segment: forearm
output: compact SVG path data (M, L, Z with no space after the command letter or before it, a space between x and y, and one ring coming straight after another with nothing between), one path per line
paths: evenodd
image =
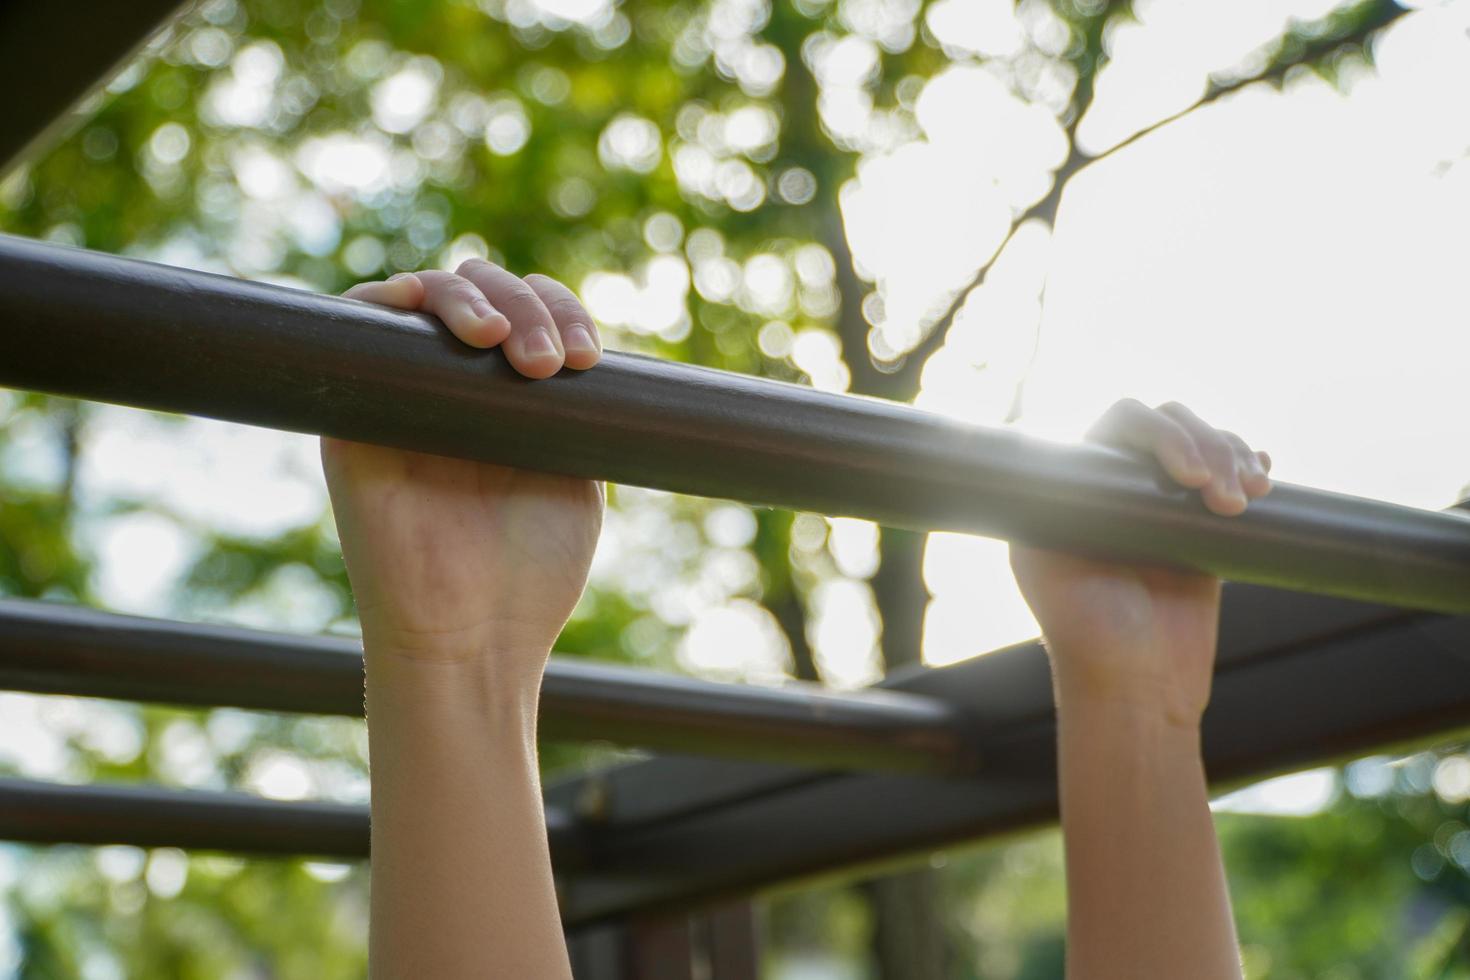
M571 977L564 941L560 931L535 753L535 710L539 690L534 678L496 677L494 655L455 662L418 661L376 648L369 642L367 660L367 711L372 771L371 972L375 980L496 976Z
M1058 684L1058 718L1061 809L1068 879L1068 975L1074 980L1135 980L1142 977L1188 977L1200 980L1238 980L1241 974L1227 886L1208 801L1197 725L1178 725L1159 710L1064 688Z

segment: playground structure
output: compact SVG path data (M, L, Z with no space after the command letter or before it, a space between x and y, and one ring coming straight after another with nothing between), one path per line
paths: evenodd
M0 235L0 385L459 455L673 491L851 516L922 530L957 530L1197 568L1230 578L1204 747L1211 780L1223 785L1470 725L1470 516L1430 512L1284 485L1236 519L1218 518L1148 464L1090 447L1060 447L959 424L898 405L614 353L596 371L528 384L499 355L456 345L430 317ZM564 916L579 976L595 980L645 977L750 976L755 958L749 892L804 876L889 862L1055 819L1056 779L1050 681L1043 651L1031 642L946 668L906 670L871 691L838 693L800 684L762 690L554 658L542 695L546 737L603 740L653 750L653 757L552 783L545 802ZM0 601L0 689L190 705L354 716L362 712L360 651L350 641L148 620L35 602ZM367 856L367 808L138 787L79 787L0 779L0 838L360 858ZM175 6L169 2L116 7L92 1L93 24L74 59L0 58L0 78L13 72L47 97L26 102L2 135L0 159L18 154ZM3 22L1 50L23 29L60 45L60 19L37 5Z

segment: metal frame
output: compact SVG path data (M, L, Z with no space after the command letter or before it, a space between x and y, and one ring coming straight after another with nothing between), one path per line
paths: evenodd
M1240 518L1220 518L1146 462L1089 446L1063 446L957 423L910 407L642 357L609 353L597 369L530 383L511 370L500 351L477 351L457 342L434 318L354 301L0 235L0 384L485 460L691 494L869 518L891 526L980 533L1129 559L1168 562L1244 581L1445 612L1470 613L1470 518L1281 484Z
M4 124L0 126L0 172L60 137L71 126L84 120L93 101L89 97L156 35L164 31L188 5L173 0L8 0L0 3L0 91L12 94L7 100Z
M1184 564L1241 580L1448 613L1470 613L1470 521L1287 486L1226 525L1147 466L1093 450L1053 447L944 422L905 407L836 397L757 380L611 354L599 371L526 387L495 354L473 354L449 342L428 318L0 236L0 383L488 459L677 491L872 518L896 526L977 531L1106 554ZM554 659L542 695L548 733L737 758L660 756L549 786L547 817L577 976L591 980L733 980L756 975L757 936L749 902L687 910L764 884L895 857L1052 819L1056 805L1050 689L1042 650L1031 643L948 669L914 671L889 681L893 691L838 695L802 687L757 691ZM1237 779L1470 724L1470 621L1235 585L1228 588L1215 695L1206 721L1205 748L1212 781ZM0 603L0 688L352 716L361 712L360 655L355 643L139 620L40 604ZM367 854L367 808L132 786L64 786L0 778L0 837L41 842L124 843L350 857ZM180 8L176 0L67 0L0 5L0 90L25 93L0 129L0 167L12 165L83 116L90 92Z
M894 691L949 705L978 761L971 772L953 775L850 771L687 756L661 756L563 780L547 787L548 824L566 923L573 928L672 913L806 876L882 863L1052 820L1055 815L1054 725L1048 667L1038 644L1024 644L950 667L912 670L889 681ZM1248 586L1227 585L1214 697L1205 722L1205 755L1215 785L1335 758L1376 745L1446 733L1470 724L1470 620ZM235 795L132 787L64 787L5 780L0 783L0 837L37 841L134 844L359 857L367 853L366 808L266 801ZM0 686L28 678L75 676L65 690L171 701L179 686L167 671L145 672L124 690L100 689L93 668L110 684L118 666L106 651L67 639L65 616L42 604L6 603L0 605L0 646ZM181 635L180 649L208 650L209 629L63 609L93 623L121 623L123 636ZM60 671L43 670L48 650L61 651ZM63 641L46 638L54 625ZM81 660L66 651L91 650Z
M527 384L494 353L459 346L432 319L343 300L0 236L0 384L452 453L675 490L853 514L910 526L986 531L1122 557L1168 560L1259 581L1387 601L1386 605L1240 585L1228 587L1215 696L1205 726L1211 778L1228 781L1470 724L1470 619L1399 609L1470 610L1470 519L1283 485L1241 519L1219 519L1144 462L1090 448L1060 447L949 422L909 408L613 353L598 370ZM598 923L648 921L793 878L879 863L1053 819L1056 805L1050 682L1042 649L1030 643L953 667L900 674L881 690L842 695L803 688L756 690L555 659L543 691L548 732L564 737L600 737L679 752L550 785L547 811L566 924L578 934ZM0 684L26 690L277 710L358 714L361 659L355 643L134 619L52 605L0 602ZM125 842L284 853L365 854L366 809L126 787L55 787L11 780L0 787L0 835L35 841ZM635 961L655 934L626 927L617 933Z
M913 672L899 683L906 690L944 692L988 720L978 746L984 762L976 777L941 780L870 774L813 774L797 782L784 773L759 774L748 767L695 766L682 759L657 759L575 779L548 789L548 803L560 807L589 796L602 802L594 822L585 816L590 864L577 870L563 902L569 921L597 920L633 909L670 907L833 871L878 865L1056 819L1055 734L1049 675L1040 645L1025 644L949 668ZM1214 693L1204 728L1204 752L1211 783L1218 787L1252 777L1335 760L1373 746L1438 735L1470 725L1470 621L1245 588L1230 590Z
M540 722L544 736L555 739L604 741L639 747L842 769L887 769L924 773L960 773L974 768L967 721L955 707L937 698L887 691L837 692L801 682L778 688L719 683L568 657L553 657L543 679ZM182 704L353 716L364 713L362 646L346 637L309 637L124 616L71 606L19 600L0 600L0 689Z

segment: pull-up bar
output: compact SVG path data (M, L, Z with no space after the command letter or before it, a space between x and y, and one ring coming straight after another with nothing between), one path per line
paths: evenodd
M542 734L550 738L603 741L693 755L717 755L834 769L870 769L932 774L957 774L972 770L975 760L966 750L970 735L960 709L931 697L894 691L833 692L805 683L776 688L720 683L560 656L552 658L544 677L540 709ZM118 615L72 606L21 600L0 600L0 689L193 705L355 716L363 712L363 665L360 645L348 638L300 636Z
M1153 466L1093 447L1058 446L947 420L909 407L631 355L609 353L597 369L530 383L514 373L499 352L475 351L457 342L432 318L363 303L0 235L0 384L498 462L678 492L859 517L903 527L974 532L1106 555L1194 567L1232 579L1444 612L1470 613L1470 519L1281 484L1240 518L1222 519L1206 511L1196 494L1171 486Z

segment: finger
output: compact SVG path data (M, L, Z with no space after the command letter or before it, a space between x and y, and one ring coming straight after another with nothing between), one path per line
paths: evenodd
M1272 457L1265 451L1257 451L1256 456L1262 467L1268 475L1270 473L1273 463Z
M1240 462L1233 446L1224 433L1210 426L1186 407L1175 401L1159 406L1158 410L1180 424L1190 435L1209 468L1211 478L1201 489L1202 498L1209 509L1224 516L1235 516L1246 508L1248 498L1241 484L1239 469Z
M589 313L571 290L560 282L539 274L525 276L524 282L535 292L552 316L560 333L566 366L579 370L590 368L598 362L601 352L597 328Z
M353 286L343 293L344 297L406 310L417 310L424 296L424 284L412 273L400 273L384 281L363 283Z
M494 347L505 341L512 331L508 317L489 302L477 285L459 275L435 270L417 273L426 288L420 308L439 317L461 341L478 348Z
M1141 452L1155 457L1171 478L1185 487L1198 488L1210 481L1210 470L1187 430L1172 419L1132 399L1125 399L1113 405L1088 433L1087 440L1116 448Z
M508 359L514 368L528 378L546 378L556 373L564 364L564 353L554 319L540 298L523 280L500 267L481 259L469 259L460 265L457 273L477 285L488 301L508 317L511 327L510 335L503 345Z
M1242 488L1251 499L1270 493L1271 483L1266 470L1258 456L1240 436L1230 432L1222 433L1234 448L1238 462L1238 471Z

